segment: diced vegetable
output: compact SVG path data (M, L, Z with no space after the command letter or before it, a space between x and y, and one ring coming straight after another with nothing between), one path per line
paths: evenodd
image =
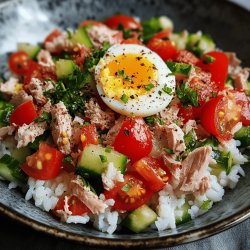
M232 78L228 75L226 81L225 85L230 88L233 88L234 86L234 82Z
M232 161L233 163L232 157L232 153L230 152L226 152L222 151L222 152L217 150L213 150L214 155L213 157L216 161L218 163L214 164L211 164L212 172L215 171L214 173L220 169L220 172L224 170L228 176L229 172L230 173L232 166Z
M155 222L157 218L157 214L150 208L146 205L143 205L130 213L124 220L123 223L123 225L132 231L136 233L139 233L143 231L149 227L149 226Z
M185 144L186 146L186 150L191 151L195 148L196 144L196 140L197 140L196 138L195 131L192 129L189 133L185 134L184 139Z
M74 34L73 32L71 39L70 37L71 42L75 45L79 44L84 45L88 48L92 48L93 46L93 45L87 33L86 28L82 27L78 28L75 32Z
M87 176L92 174L100 176L105 170L110 162L114 163L114 166L123 173L125 172L126 165L127 161L127 156L124 155L115 151L115 150L108 148L108 149L100 145L96 145L91 144L87 145L86 145L79 159L77 166L78 169L81 170L81 173L85 173L86 175Z
M0 160L0 176L9 181L14 181L18 182L23 183L27 181L27 177L25 173L21 170L19 161L13 158L12 156L8 155L4 155Z
M166 63L168 67L172 72L175 76L187 77L189 76L192 69L192 65L188 64L172 62L173 61L167 61Z
M18 162L22 163L26 161L26 157L30 155L31 155L31 149L30 151L29 147L24 147L22 148L18 148L20 149L16 148L14 149L11 155L14 159L18 160Z
M35 59L37 55L41 49L41 47L36 45L34 45L27 43L18 43L17 45L18 51L22 51L26 52L31 59Z
M179 33L172 33L169 38L170 38L170 40L174 42L176 46L177 50L184 50L186 47L186 45L188 37L188 32L186 31Z
M56 74L58 78L59 79L64 78L68 76L73 74L76 67L77 67L75 63L71 60L64 59L60 59L55 63L56 69Z
M250 146L250 126L246 126L248 127L243 127L238 131L235 133L234 138L235 139L240 141L242 147L246 147Z

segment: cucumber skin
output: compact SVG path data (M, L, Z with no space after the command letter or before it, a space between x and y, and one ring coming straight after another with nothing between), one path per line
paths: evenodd
M76 69L76 64L71 60L64 59L60 59L55 63L56 69L56 74L58 78L58 79L62 79L74 73L75 67Z
M78 28L72 36L71 40L74 45L81 44L85 45L88 48L92 48L93 46L93 45L87 33L86 28L82 27L80 28Z
M183 212L183 213L182 217L176 217L176 225L184 224L185 223L191 220L191 216L188 212L189 208L190 210L190 206L187 202L182 206Z
M9 155L4 155L0 160L0 175L4 178L9 181L16 181L22 183L27 182L27 176L22 170L20 167L20 163L15 159Z
M167 61L166 63L169 68L174 75L182 75L186 77L188 77L191 71L192 67L192 65L182 63L178 63L170 61Z
M23 51L28 54L28 55L31 59L35 59L39 52L40 52L41 48L41 47L27 43L18 43L17 48L18 46L18 51Z
M126 227L132 231L136 233L139 233L143 231L156 221L157 217L157 214L150 208L146 205L143 205L130 213L123 221L122 224Z
M240 141L241 142L241 146L246 147L250 146L250 126L246 126L248 127L243 127L238 131L235 133L234 138L235 139Z

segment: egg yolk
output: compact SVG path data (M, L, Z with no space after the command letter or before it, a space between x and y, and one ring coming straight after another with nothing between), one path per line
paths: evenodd
M141 54L125 54L116 57L102 68L99 81L101 84L102 89L105 95L110 98L119 99L124 95L125 95L129 98L133 99L139 96L147 94L152 92L157 83L158 77L157 70L154 64Z

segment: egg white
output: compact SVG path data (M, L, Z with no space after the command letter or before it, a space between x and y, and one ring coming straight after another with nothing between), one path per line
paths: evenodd
M95 69L95 79L97 83L97 88L98 92L105 104L113 110L123 115L130 116L141 116L146 117L157 113L161 111L168 106L173 97L173 96L166 93L162 90L165 85L172 89L172 93L174 93L176 83L175 82L175 77L172 75L170 70L162 59L157 54L146 47L140 45L128 44L117 44L110 47L104 56L97 65ZM100 80L100 75L101 71L105 65L109 64L114 58L126 54L139 54L143 57L147 58L150 62L154 64L156 68L158 76L158 80L156 85L150 93L141 95L134 99L129 99L127 103L124 103L123 101L110 98L106 96L102 89L102 84ZM158 93L161 92L161 95Z

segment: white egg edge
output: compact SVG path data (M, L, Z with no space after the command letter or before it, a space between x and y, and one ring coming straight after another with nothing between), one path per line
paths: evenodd
M147 48L143 46L130 44L125 44L123 45L114 45L108 49L106 53L102 59L98 64L95 69L95 75L97 84L97 88L98 92L105 104L113 110L123 115L130 116L149 116L157 113L161 111L168 106L174 95L170 95L161 90L166 85L172 89L172 93L174 93L176 83L175 82L175 78L171 73L165 62L154 52ZM104 66L114 59L113 58L123 54L123 53L128 54L141 54L150 60L154 64L157 69L158 73L158 83L156 87L149 94L140 96L135 99L129 99L128 103L124 103L120 100L116 100L111 98L106 97L101 87L100 87L98 75L100 75L100 71ZM159 91L161 91L161 95L160 96Z

